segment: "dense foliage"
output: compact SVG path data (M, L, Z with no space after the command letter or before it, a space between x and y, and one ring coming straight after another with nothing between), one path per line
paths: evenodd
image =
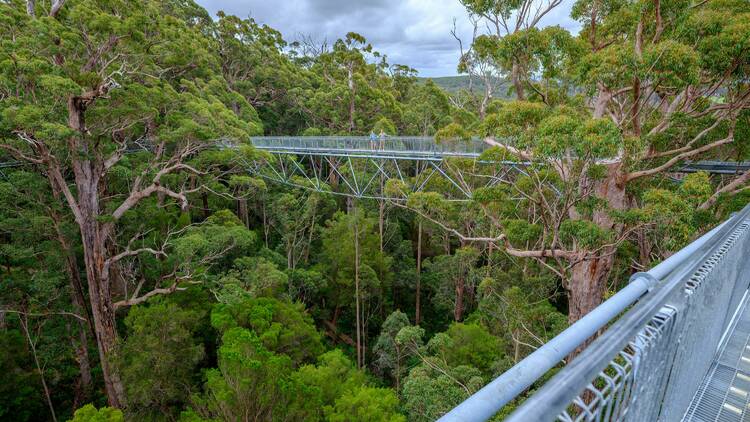
M750 199L750 172L731 176L687 175L677 184L669 172L687 159L750 159L750 7L745 0L577 0L571 14L584 28L576 37L559 27L539 28L539 20L561 2L462 0L479 31L457 60L459 72L468 74L468 88L447 92L406 65L392 64L360 35L352 32L330 46L285 40L279 32L256 21L219 13L215 20L191 0L0 0L0 163L14 164L0 169L0 420L153 421L278 420L433 421L594 307L636 272L661 260ZM464 185L459 188L436 175L416 194L407 188L421 179L416 164L402 180L380 180L382 189L395 200L358 199L311 190L304 179L294 186L275 185L246 171L249 165L274 162L245 142L250 135L366 135L370 133L433 136L449 145L477 136L491 146L481 161L450 159L446 170ZM494 162L510 159L533 161L524 174L509 175ZM321 175L327 190L342 194L335 171ZM458 189L471 189L471 201L450 201ZM367 165L357 162L340 171L363 175Z

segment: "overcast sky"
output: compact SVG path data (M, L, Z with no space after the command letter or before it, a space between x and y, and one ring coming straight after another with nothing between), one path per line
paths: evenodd
M471 25L465 10L458 0L196 0L213 15L220 10L243 18L251 17L280 31L288 42L298 39L300 34L307 34L320 41L327 39L330 43L352 31L362 34L379 51L387 55L390 63L405 64L418 70L421 76L450 76L456 74L456 65L460 54L458 44L450 33L455 17L459 33L465 44L471 41ZM568 16L574 0L563 0L562 4L544 17L542 24L547 25L559 25L574 32L578 31L579 25Z

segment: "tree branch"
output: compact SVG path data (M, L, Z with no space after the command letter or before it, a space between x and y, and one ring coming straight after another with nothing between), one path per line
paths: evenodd
M717 120L710 126L702 131L691 140L683 147L663 152L658 152L646 157L647 158L656 158L663 157L679 153L685 152L690 150L695 143L701 139L711 131L717 127L723 120L723 118L717 118Z
M750 181L750 169L728 184L722 188L718 190L707 200L699 206L699 209L706 210L715 204L718 199L722 194L727 193L734 194L746 188L742 188L738 189L740 186Z
M50 17L56 17L59 12L63 6L65 4L66 0L55 0L52 5L49 14Z
M486 144L504 149L512 154L516 155L525 160L533 160L534 158L533 154L526 152L514 147L497 141L493 137L488 137L483 140Z
M180 279L176 279L173 284L168 287L164 288L156 288L141 296L128 299L116 302L113 305L115 310L125 307L136 305L142 303L146 301L153 296L170 294L176 291L183 291L187 289L185 288L178 287L179 285Z
M734 138L733 135L733 131L730 130L730 134L725 138L695 149L690 151L684 152L676 156L659 166L651 169L638 171L629 173L624 177L624 181L627 182L634 180L638 178L656 174L668 169L682 160L732 142Z

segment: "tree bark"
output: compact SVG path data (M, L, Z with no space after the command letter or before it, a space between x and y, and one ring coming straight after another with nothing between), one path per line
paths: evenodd
M455 286L456 299L455 303L454 312L454 321L459 322L463 319L464 305L465 283L464 276L459 277Z
M249 223L249 219L248 202L246 198L239 198L237 200L238 216L245 226L245 227L249 228L250 224Z
M90 303L94 321L100 360L108 402L110 406L120 408L124 406L124 389L118 373L113 366L112 360L115 351L117 336L115 321L115 313L110 291L109 277L104 272L104 266L106 250L100 229L93 216L99 214L86 210L83 215L87 219L81 227L82 240L87 277L89 288ZM81 206L82 211L88 207Z
M208 195L205 191L201 193L202 207L203 215L204 219L208 219L210 215L210 211L208 201Z
M574 323L596 307L602 302L606 288L608 277L612 268L613 260L611 256L607 257L588 260L574 265L571 274L569 293L569 309L568 320L570 324Z
M88 398L91 390L92 380L90 359L88 352L88 338L85 324L79 320L77 336L71 335L70 340L75 352L76 360L79 367L79 378L76 384L73 407L74 410L88 402Z
M511 73L511 77L517 97L517 100L521 100L521 101L525 100L525 94L522 80L521 79L521 71L520 66L515 61L512 66Z
M86 131L84 117L86 104L78 98L73 97L68 100L68 126L79 134L69 141L74 158L72 163L77 191L77 207L78 211L76 219L81 236L91 308L105 389L110 406L120 408L124 406L124 391L122 383L113 365L112 361L115 351L117 337L114 307L110 290L110 278L104 269L107 256L106 242L109 236L103 228L105 223L99 223L100 212L99 207L102 178L105 170L103 165L96 160L92 161L88 156L90 152L86 143L79 140L78 136L85 136Z
M569 307L568 320L570 324L574 323L599 305L603 300L606 291L607 283L614 264L615 246L605 248L596 256L580 262L573 265L568 286L568 295ZM621 163L616 163L608 166L608 176L602 180L595 182L594 192L597 197L606 201L611 209L618 210L624 209L626 205L626 197L625 186L622 182L624 175L621 174ZM602 229L616 231L620 229L612 217L609 209L594 211L592 221ZM589 342L586 342L569 356L568 361L572 360ZM574 211L570 217L575 218L580 218Z

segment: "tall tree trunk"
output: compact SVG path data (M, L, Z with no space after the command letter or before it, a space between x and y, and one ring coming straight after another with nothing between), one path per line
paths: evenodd
M307 246L305 250L304 259L306 264L309 264L309 257L313 238L314 230L315 232L316 209L313 209L311 220L311 225L309 230L307 242Z
M247 229L250 225L249 223L249 219L248 202L246 198L241 198L237 200L238 216Z
M359 234L356 214L355 213L354 234L355 260L355 285L356 319L356 338L357 360L357 365L361 370L363 360L361 346L362 345L361 338L361 331L360 308L359 275L360 248L359 247Z
M103 225L112 223L100 223L99 197L104 169L102 164L91 160L88 145L76 137L69 141L75 157L72 164L76 184L79 215L77 219L82 242L90 302L105 389L110 406L120 408L124 406L124 389L120 378L113 365L117 336L114 305L112 301L110 275L104 271L107 257L106 243L109 236ZM68 125L82 137L86 134L84 119L85 105L80 99L70 98L68 102Z
M77 324L77 340L71 335L71 343L74 348L76 357L79 367L79 378L74 401L80 405L87 402L88 396L91 390L92 380L90 359L88 351L88 330L95 333L92 323L92 318L91 313L86 304L82 289L80 275L75 258L67 243L63 237L61 237L61 245L66 256L66 264L70 278L71 296L74 311L79 315L88 315L87 322L76 318ZM58 236L63 236L59 231Z
M262 209L263 227L264 235L265 247L267 248L269 247L268 238L270 229L267 218L266 208L265 201L263 201L262 205Z
M88 351L88 337L85 323L79 320L77 332L77 337L71 333L70 339L76 358L79 368L79 378L76 384L74 398L73 409L76 409L89 401L88 399L91 389L92 382L91 367Z
M208 201L208 195L206 192L202 192L201 195L202 207L203 215L204 219L208 219L210 215L210 211Z
M379 249L382 254L384 251L384 231L385 209L385 201L380 199L379 204L379 226L378 224L379 232ZM382 182L381 185L382 187Z
M455 288L456 297L454 311L454 320L459 323L462 320L464 311L465 282L463 276L458 278Z
M512 66L511 73L511 77L518 100L525 100L525 94L523 84L521 80L521 70L519 65L515 61Z
M422 223L421 219L418 223L417 250L416 269L416 288L415 311L415 325L419 325L421 320L421 283L422 239Z
M30 347L35 365L39 373L45 396L53 422L57 422L57 418L51 398L51 395L44 375L44 371L39 361L38 356L34 342L31 337L28 325L28 315L22 312L20 320L21 325Z
M568 319L571 324L575 322L599 305L602 301L606 290L608 278L613 264L613 259L611 255L603 258L593 259L581 262L573 266L571 273L569 293L569 310Z
M355 123L354 119L355 113L355 85L354 85L352 64L350 64L348 68L348 85L350 97L349 102L349 131L350 133L354 132L355 128Z
M605 294L608 280L614 265L615 247L604 248L596 257L575 264L572 268L568 288L569 313L567 318L571 324L577 321L596 307L602 302ZM626 202L625 186L621 183L622 175L620 171L621 163L608 165L608 176L602 180L595 182L594 191L596 196L606 201L613 210L621 210L625 208ZM610 210L596 210L593 215L593 222L602 229L618 231L621 227L613 220ZM569 361L573 359L588 343L587 342L569 356ZM580 218L574 211L571 217Z
M81 232L89 291L90 303L92 311L103 378L109 405L120 408L124 406L124 389L118 373L113 366L112 360L115 351L117 336L115 321L115 313L110 291L109 278L104 272L105 248L97 222L88 217L86 224L81 226Z

